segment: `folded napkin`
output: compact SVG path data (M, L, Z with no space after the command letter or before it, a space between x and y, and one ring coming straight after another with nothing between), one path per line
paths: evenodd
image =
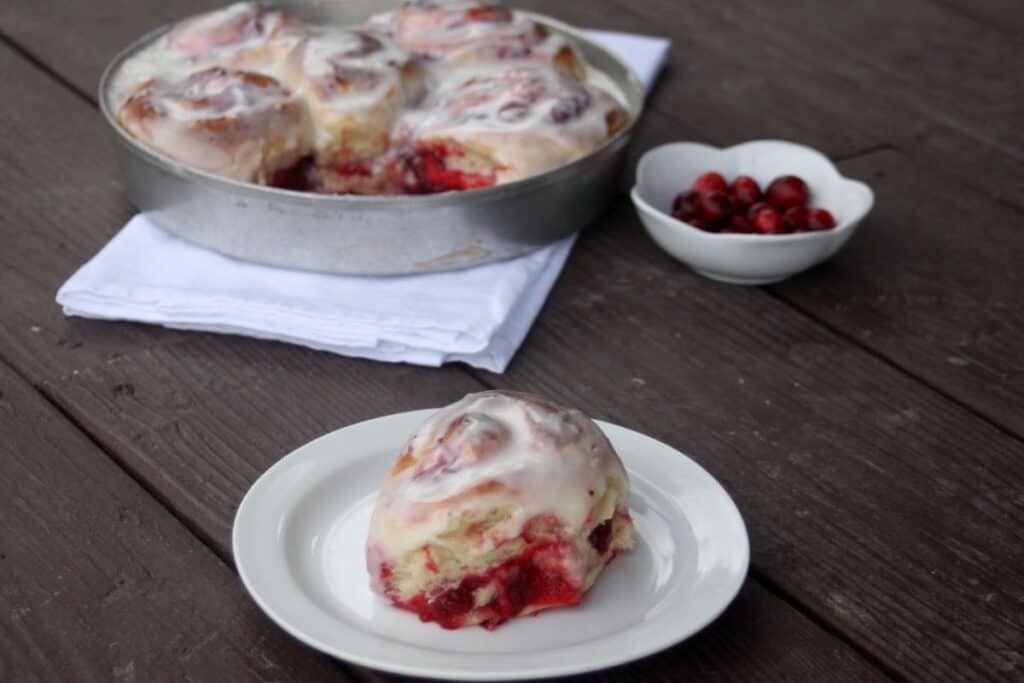
M282 269L233 259L181 240L155 227L145 215L137 215L92 259L80 268L58 291L57 300L66 315L150 323L176 328L228 333L283 341L350 356L434 366L458 360L493 372L503 372L531 326L569 254L575 236L515 259L452 272L392 277L346 276ZM621 56L649 88L663 63L669 46L667 39L594 31L590 35Z

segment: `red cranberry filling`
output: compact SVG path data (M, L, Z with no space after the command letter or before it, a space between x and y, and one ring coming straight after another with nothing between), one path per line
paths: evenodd
M319 188L320 182L319 172L310 155L301 159L291 166L279 169L273 173L268 182L269 186L290 190L304 192L314 192Z
M476 609L483 618L481 625L490 630L519 614L527 607L540 608L577 604L583 596L581 590L552 563L541 561L552 556L557 557L573 551L567 543L561 541L538 544L484 574L466 576L455 586L433 596L418 595L407 602L395 602L398 606L416 612L422 621L433 621L447 629L459 628L465 624L466 615ZM477 608L474 597L478 588L492 583L496 584L496 596L487 604Z
M449 168L444 159L452 154L445 149L422 149L399 155L398 162L404 190L411 194L425 194L456 190L465 190L492 186L495 182L494 174L472 173Z
M610 545L612 526L612 519L608 519L595 527L591 532L588 538L590 545L602 556L606 553Z

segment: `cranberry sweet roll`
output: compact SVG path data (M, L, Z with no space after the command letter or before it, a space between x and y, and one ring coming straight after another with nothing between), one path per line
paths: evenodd
M632 547L632 523L628 512L629 482L621 461L600 429L588 417L527 394L493 391L470 395L430 417L409 441L383 487L372 518L366 550L373 588L394 604L449 629L476 624L493 629L511 617L578 603L615 555Z
M505 70L498 68L463 79L450 80L429 96L420 109L407 113L397 123L395 135L399 152L396 170L407 193L425 193L478 188L521 179L570 163L596 149L625 125L628 116L622 106L607 92L545 66L535 66Z
M240 2L221 9L203 14L178 24L166 36L164 43L169 55L183 57L196 64L215 65L253 70L273 70L290 48L305 33L304 25L296 19L280 11L271 10L250 2Z
M124 103L117 114L121 125L134 136L156 150L182 162L216 174L243 181L265 182L278 170L289 166L311 152L313 141L312 127L306 103L273 78L262 74L212 67L181 78L173 77L152 79L142 84Z
M317 29L297 44L286 59L285 73L309 102L317 131L316 158L327 191L374 193L386 192L388 179L381 158L389 148L391 131L400 111L419 96L423 82L422 72L417 62L385 36L366 30L339 29Z
M585 71L581 58L564 38L552 34L544 27L520 12L487 2L421 2L408 3L387 17L376 20L389 23L397 42L410 51L449 64L470 65L495 61L506 62L521 60L543 61L562 71L583 78Z

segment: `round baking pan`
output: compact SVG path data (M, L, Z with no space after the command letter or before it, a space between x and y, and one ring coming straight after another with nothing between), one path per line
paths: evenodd
M587 39L583 33L550 17L529 13L534 20L571 39L590 65L607 75L631 117L629 125L592 153L565 166L515 182L482 189L413 196L317 195L239 182L189 167L143 145L126 133L116 121L112 84L123 62L165 34L169 25L153 31L126 48L109 64L101 78L99 100L103 113L114 133L127 198L165 231L232 257L283 267L349 274L393 275L457 269L517 256L573 233L600 215L614 196L628 141L642 107L643 89L633 72L605 48ZM397 3L367 0L267 2L310 22L357 24L376 12L392 9Z

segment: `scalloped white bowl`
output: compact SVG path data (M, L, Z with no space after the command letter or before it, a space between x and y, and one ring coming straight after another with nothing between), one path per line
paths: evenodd
M658 246L706 277L733 284L758 285L778 282L830 258L847 242L874 203L873 191L864 183L843 177L829 159L812 148L784 141L764 140L748 142L724 149L689 142L671 143L654 148L641 156L631 196L645 227ZM799 176L807 182L811 192L810 205L827 208L836 218L837 226L827 231L778 235L707 233L671 216L672 201L679 192L690 187L699 175L712 170L720 172L729 179L742 174L752 176L764 187L777 176L791 174Z

